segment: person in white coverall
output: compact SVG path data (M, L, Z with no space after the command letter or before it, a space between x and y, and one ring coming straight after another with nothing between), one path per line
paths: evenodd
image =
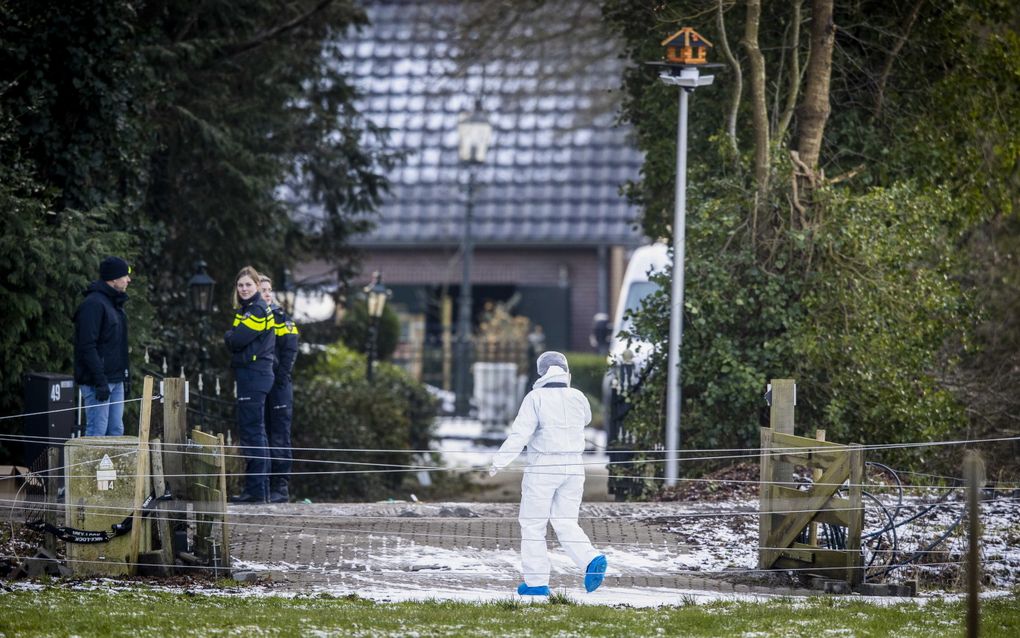
M607 560L595 549L577 521L585 477L582 455L585 446L584 427L592 420L590 405L584 393L570 387L569 369L565 356L557 352L543 352L537 360L539 378L524 399L506 440L493 458L489 474L494 474L512 463L526 445L528 464L523 476L520 512L522 569L524 581L518 588L518 593L528 595L549 595L550 564L546 543L547 524L551 522L562 548L584 574L586 591L594 591L603 581Z

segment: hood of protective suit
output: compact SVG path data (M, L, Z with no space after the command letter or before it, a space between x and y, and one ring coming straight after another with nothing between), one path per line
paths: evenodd
M550 366L544 375L535 381L533 388L535 389L543 387L550 383L564 383L568 386L570 385L571 375L561 367L557 366Z
M493 465L497 468L507 467L527 445L529 467L558 465L560 474L584 474L584 468L579 458L585 448L584 428L591 420L591 412L588 399L580 390L567 387L548 387L553 384L569 385L570 374L560 366L550 366L545 373L534 385L534 389L525 396L506 440L493 458Z

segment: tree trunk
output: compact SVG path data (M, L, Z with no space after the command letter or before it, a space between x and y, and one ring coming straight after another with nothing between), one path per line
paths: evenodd
M759 47L758 39L761 4L760 0L747 0L747 10L744 36L742 43L748 54L750 70L750 87L754 150L754 174L758 195L755 210L764 202L764 196L767 189L770 168L769 159L769 126L766 101L766 79L764 58Z
M830 112L829 96L835 28L833 21L833 0L813 0L812 7L810 53L805 75L805 85L803 101L799 109L799 132L798 151L800 159L812 172L817 171L826 122Z

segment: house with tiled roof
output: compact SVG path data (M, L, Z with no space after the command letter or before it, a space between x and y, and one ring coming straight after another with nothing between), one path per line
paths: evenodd
M474 325L492 303L508 304L512 311L543 327L546 347L568 351L593 351L589 338L594 313L609 312L631 248L646 242L637 227L638 212L620 192L627 181L637 179L642 157L631 142L628 129L617 124L614 104L621 81L622 61L610 45L565 76L546 73L565 62L546 46L511 45L506 55L474 64L464 62L462 35L458 32L464 3L453 1L379 0L365 3L370 25L339 43L354 86L363 94L358 104L367 119L390 130L389 144L407 157L388 177L392 185L371 232L351 240L363 253L363 271L356 284L362 285L379 270L405 325L405 339L436 344L445 331L456 330L467 200L468 169L458 161L457 119L478 103L494 129L486 160L475 169L471 229L473 247L471 315ZM324 274L324 265L305 264L298 275L306 281ZM573 2L592 20L599 20L598 4Z

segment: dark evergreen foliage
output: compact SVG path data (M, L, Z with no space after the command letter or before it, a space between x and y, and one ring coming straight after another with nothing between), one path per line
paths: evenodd
M0 4L0 209L4 226L0 293L9 327L0 341L0 413L20 412L21 374L29 370L70 371L71 317L85 283L96 276L99 259L108 254L124 255L134 267L129 306L133 358L138 368L144 352L195 371L202 342L209 344L213 367L224 373L225 355L217 337L229 321L229 298L235 273L247 263L275 277L299 257L317 256L335 265L340 284L349 274L354 253L346 247L347 237L371 224L371 213L387 185L382 175L392 159L381 147L382 132L362 121L353 105L354 91L340 71L337 41L364 21L362 12L347 0L303 0L287 2L97 0L93 2L2 0ZM209 262L209 273L217 282L217 312L207 326L188 307L186 285L199 258ZM296 213L312 203L326 212L316 219ZM12 419L0 427L16 430L21 425Z
M372 383L365 378L365 357L337 344L319 354L316 360L300 371L295 388L295 421L303 425L294 429L293 440L296 447L330 449L334 452L303 452L302 458L315 458L317 462L295 462L295 477L290 492L299 498L307 497L316 500L358 500L391 497L395 489L414 476L413 472L401 471L402 466L433 463L430 454L411 455L397 450L427 450L437 402L420 384L412 381L400 368L384 363L378 363ZM364 472L364 463L390 464L393 470ZM349 450L374 450L373 454Z
M772 140L770 177L762 198L751 167L753 137L746 90L739 111L735 156L724 132L733 83L731 68L717 69L715 86L697 90L691 101L681 437L683 448L756 447L764 386L771 377L798 379L798 433L826 428L830 440L875 444L1015 433L1016 404L993 374L1015 369L1016 261L1008 257L1016 243L1017 152L1015 80L1018 13L1015 4L1001 1L930 3L839 2L835 1L836 40L830 94L832 112L825 131L820 166L809 198L792 188L805 180L789 156L799 130L796 111L786 136ZM689 24L716 44L712 61L723 62L715 13L722 7L730 45L747 75L743 3L691 2L649 3L615 0L604 3L604 14L622 36L634 68L625 78L625 118L635 126L638 143L647 155L641 182L631 185L630 196L644 208L643 226L651 236L671 237L675 169L676 91L659 84L655 70L640 63L660 57L659 38ZM771 133L775 133L787 97L792 56L799 55L802 69L809 47L804 36L795 52L789 47L794 3L763 3L759 42L765 56ZM652 362L651 377L629 418L628 429L641 435L634 448L647 449L662 441L666 346ZM659 295L637 316L636 330L656 343L667 343L669 301ZM948 471L958 464L958 457L921 450L884 457Z

